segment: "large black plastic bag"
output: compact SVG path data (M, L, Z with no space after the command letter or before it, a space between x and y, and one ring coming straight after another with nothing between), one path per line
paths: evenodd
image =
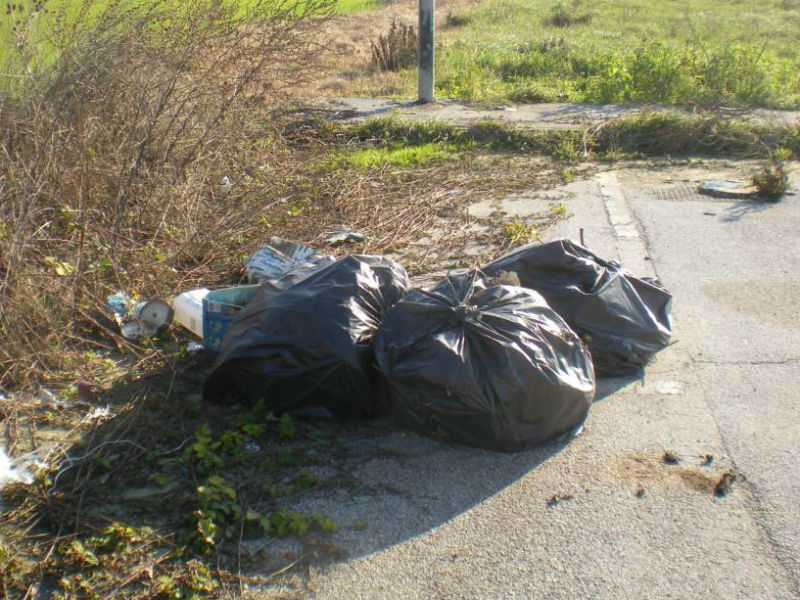
M336 418L361 417L380 412L382 408L371 380L375 378L370 342L388 308L406 292L409 285L407 275L402 266L387 258L366 256L349 256L338 261L278 294L269 284L262 287L234 319L223 341L219 355L205 384L204 396L207 400L222 403L234 401L251 405L263 397L275 412L302 411L311 407L324 407Z
M386 384L391 405L399 422L417 430L443 436L453 441L490 449L515 450L550 439L571 430L584 420L595 395L595 378L590 354L577 336L537 293L517 286L487 286L481 274L474 273L446 278L430 292L415 290L403 298L387 316L374 340L375 358Z
M633 373L648 363L653 355L668 345L671 334L670 308L672 296L654 279L633 277L616 263L604 260L579 244L563 239L540 245L528 245L497 259L483 268L488 275L496 275L503 271L516 273L521 285L541 293L553 309L561 315L589 346L598 375L624 375Z

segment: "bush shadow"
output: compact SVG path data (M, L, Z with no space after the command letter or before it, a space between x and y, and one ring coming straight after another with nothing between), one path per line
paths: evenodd
M725 208L725 214L720 217L720 221L727 223L734 223L740 221L746 217L763 212L775 206L774 202L756 199L738 200Z
M280 510L305 514L311 527L305 534L285 536L255 534L243 535L239 523L230 523L229 534L210 553L197 555L211 567L254 576L268 576L289 566L306 569L367 555L400 543L438 527L518 481L569 444L569 436L519 453L501 453L454 445L402 430L389 418L341 422L326 420L295 420L297 431L290 436L278 434L278 421L269 415L265 432L251 436L243 433L241 445L233 452L217 449L223 463L202 469L192 451L198 428L208 424L216 441L229 431L243 432L242 425L253 413L237 406L221 407L201 403L201 389L214 355L203 353L161 368L146 378L118 384L98 400L109 405L112 415L88 429L83 442L71 448L61 470L49 509L51 524L64 532L97 530L112 521L131 527L146 525L175 545L187 544L195 525L191 517L199 507L197 489L211 476L220 476L236 490L238 506L268 516ZM338 529L315 527L312 515L329 516ZM297 484L301 474L306 484Z

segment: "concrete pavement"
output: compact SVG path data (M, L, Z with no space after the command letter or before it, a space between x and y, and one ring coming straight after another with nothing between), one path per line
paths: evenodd
M512 105L468 105L458 102L445 100L421 106L412 100L396 100L380 98L315 98L306 100L308 105L328 114L331 119L348 122L359 121L370 118L391 116L412 121L433 119L452 124L463 125L482 120L498 120L516 126L550 130L561 129L570 129L605 121L633 116L646 110L679 114L692 114L691 109L649 105L606 105L571 103L551 103ZM721 108L716 111L722 117L749 120L777 125L800 125L800 111L778 111L766 109L727 109Z
M262 596L328 599L733 598L800 599L800 470L796 456L800 448L798 386L800 379L800 238L800 195L773 205L699 197L695 185L704 180L747 175L747 163L715 163L688 168L626 165L548 192L523 194L496 204L476 204L470 209L477 217L498 209L520 218L545 211L552 202L563 202L572 216L546 232L548 238L575 237L582 227L587 244L603 256L617 259L637 275L657 275L674 294L675 340L639 378L601 380L599 396L579 437L517 454L501 454L447 445L395 429L386 422L347 425L336 437L343 457L331 465L352 480L348 490L308 497L297 509L330 515L342 528L329 540L343 553L332 561L310 561L302 578L261 589ZM726 472L736 477L727 495L714 495L714 488ZM678 465L663 464L665 449L678 456Z

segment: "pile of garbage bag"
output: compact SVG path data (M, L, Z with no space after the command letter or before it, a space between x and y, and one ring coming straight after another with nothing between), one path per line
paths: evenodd
M374 340L376 363L386 381L394 413L400 422L414 429L442 436L453 441L491 449L514 450L550 439L573 429L583 422L595 395L595 377L591 358L585 346L559 315L552 310L538 293L520 287L487 283L480 273L474 271L468 274L446 278L430 292L415 290L404 297L385 319Z
M581 245L565 239L543 244L526 246L499 258L483 267L485 274L493 276L503 273L514 273L522 286L539 292L553 309L580 335L591 351L598 374L606 376L627 375L636 372L647 364L653 355L669 344L671 333L670 309L672 296L654 279L633 277L617 263L602 259Z
M310 408L321 408L340 419L371 416L383 412L373 379L371 341L389 307L407 292L410 283L403 267L389 258L353 255L340 259L278 294L270 284L262 285L251 299L233 319L222 343L218 357L204 386L204 398L220 403L234 402L252 405L264 397L275 412L299 411Z
M583 246L565 239L546 244L525 246L467 274L445 277L429 291L411 289L405 269L392 259L376 256L319 257L303 246L282 246L282 258L276 262L274 246L265 260L248 263L260 285L246 305L233 316L203 391L206 401L252 405L263 399L275 413L326 414L343 420L391 413L407 427L456 442L489 449L515 450L555 438L580 427L596 394L595 376L628 374L642 367L670 341L670 294L655 280L634 278L616 263L599 258Z

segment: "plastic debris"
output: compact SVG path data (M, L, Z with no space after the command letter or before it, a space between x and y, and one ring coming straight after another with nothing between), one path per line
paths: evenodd
M268 245L258 249L248 259L245 266L248 279L251 283L259 284L266 280L276 279L292 271L296 271L315 266L320 260L313 248L277 237L272 237Z
M375 360L388 388L389 401L399 421L410 428L472 446L509 451L540 443L572 431L581 425L595 396L595 378L590 354L579 338L538 293L521 287L505 285L487 285L481 273L473 272L466 275L448 277L429 292L414 290L402 299L385 319L374 339Z
M192 341L187 344L186 349L187 353L195 353L204 350L205 348L203 344L196 342Z
M24 459L12 459L1 446L0 448L0 490L10 483L18 482L20 483L29 484L33 482L33 477L28 470L27 466L31 461Z
M516 273L522 286L538 291L553 309L580 335L591 351L597 373L604 375L624 375L634 373L648 362L654 354L667 346L671 335L670 313L672 296L656 279L634 277L617 263L600 258L579 244L565 239L539 245L528 245L497 259L484 267L486 274L493 276L505 271Z
M386 312L408 289L408 278L402 266L387 258L355 255L343 258L278 294L269 286L260 286L253 297L233 319L220 349L220 353L204 386L204 399L219 403L236 402L251 406L264 397L276 413L324 408L327 414L340 418L362 417L383 412L383 407L374 392L370 342Z
M137 302L126 294L120 292L107 296L106 305L111 309L120 328L120 332L125 339L135 341L145 337L154 337L167 328L172 321L174 314L173 309L164 301L159 299Z
M175 322L187 329L197 336L203 338L203 300L211 291L206 288L202 288L183 292L173 299L172 304Z
M352 242L356 243L365 241L365 235L359 232L357 232L343 225L336 225L327 235L324 240L331 245L337 245Z
M122 324L121 329L122 336L127 339L134 341L143 338L150 338L157 335L167 328L172 321L174 314L173 309L164 300L157 299L137 304L137 314L133 319Z
M205 347L213 351L218 351L233 319L254 296L259 287L255 285L239 286L211 291L203 300L203 343Z
M233 187L233 181L229 176L225 175L220 179L218 186L217 191L220 198L226 197Z
M59 407L65 405L65 401L50 390L46 388L41 388L37 395L38 399L44 404L52 405L55 407Z
M112 294L107 297L106 304L116 316L121 317L133 316L136 301L126 294L120 292L118 293Z
M758 194L757 188L751 183L733 180L712 180L704 183L699 187L698 191L702 194L720 198L743 199L754 197Z
M81 423L84 424L95 424L108 419L112 416L109 405L104 407L96 407L82 418Z

